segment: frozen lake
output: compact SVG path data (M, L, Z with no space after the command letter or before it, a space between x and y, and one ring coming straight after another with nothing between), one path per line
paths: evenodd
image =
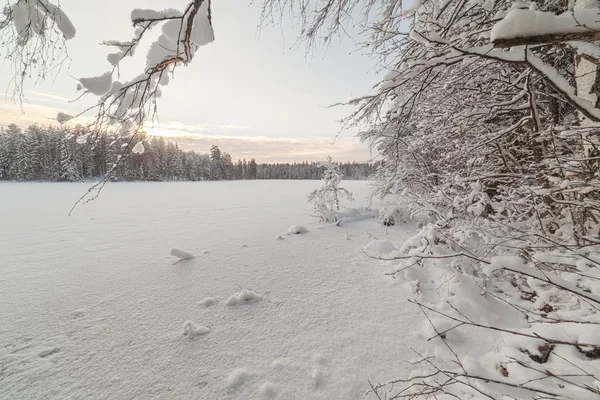
M312 207L306 203L306 195L321 184L317 181L241 181L185 183L110 183L96 201L79 206L70 217L66 216L74 201L88 188L89 184L0 183L0 398L30 399L51 398L151 398L230 399L269 398L291 399L324 398L362 398L368 386L367 379L390 380L406 369L403 361L409 353L406 330L423 320L414 309L406 307L406 295L385 276L377 261L367 258L360 249L368 242L366 234L387 235L373 219L350 223L344 227L321 227L308 215ZM355 196L357 205L367 205L367 182L342 182ZM247 304L225 305L227 299L244 289L255 291L261 299ZM174 265L168 251L175 246L196 254L195 259ZM188 320L210 329L208 334L194 337L183 335L182 326ZM304 224L310 233L274 240L293 224ZM400 238L405 232L390 232Z

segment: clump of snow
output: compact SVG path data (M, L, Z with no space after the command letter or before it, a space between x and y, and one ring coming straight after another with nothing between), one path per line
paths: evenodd
M270 382L265 382L260 386L259 390L259 393L264 397L268 398L272 398L276 397L277 393L275 386Z
M242 248L246 248L250 246L247 244L241 244L240 247Z
M216 299L211 297L207 297L199 302L198 304L202 305L206 307L212 306L212 305L216 304Z
M144 153L145 149L143 145L142 141L140 141L133 147L132 152L136 154L140 154Z
M369 242L364 248L364 249L368 254L377 256L378 255L388 255L392 252L397 250L397 249L392 242L386 239L379 240L375 239Z
M600 25L598 21L600 10L596 9L578 10L567 12L557 15L552 12L545 12L537 10L516 8L509 11L506 16L493 27L491 31L490 38L492 42L501 39L508 39L533 36L537 36L583 32L598 29Z
M182 326L183 334L191 337L204 335L210 332L210 330L208 327L197 325L193 322L189 320L186 320Z
M290 227L287 232L289 234L300 234L307 233L308 231L308 229L303 226L299 225L294 225Z
M232 305L241 304L245 303L258 301L262 299L262 296L250 290L242 289L240 292L233 295L228 298L225 303L227 305Z
M79 79L80 84L80 88L86 89L89 92L98 96L102 96L110 91L112 87L112 71L108 71L98 77L82 78Z
M275 239L279 241L284 240L284 237L282 235L278 235Z
M66 40L74 38L76 34L76 30L69 18L60 7L47 0L39 0L35 1L18 1L10 7L5 7L4 14L12 17L13 24L18 36L17 41L18 45L25 45L31 38L33 33L43 37L49 27L54 27L58 29ZM48 23L49 18L53 23Z
M74 118L74 116L62 112L58 112L57 115L56 119L59 123L63 123L68 121Z
M202 254L208 254L211 252L209 250L206 250L202 251Z
M239 386L249 379L251 375L246 369L242 368L234 369L229 376L226 381L226 386L229 388L234 388Z
M192 254L186 251L176 248L172 248L170 252L171 255L179 258L183 260L187 260L195 258L196 257Z
M79 135L76 139L76 143L80 144L84 144L86 143L89 136L89 134L85 134L83 135Z

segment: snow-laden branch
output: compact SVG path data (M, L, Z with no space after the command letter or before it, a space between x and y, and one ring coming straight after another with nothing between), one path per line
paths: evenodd
M577 10L570 11L557 15L553 13L530 9L513 9L500 21L492 28L490 38L495 47L504 48L526 45L533 45L548 44L582 40L592 42L600 39L600 9L594 7L593 9Z

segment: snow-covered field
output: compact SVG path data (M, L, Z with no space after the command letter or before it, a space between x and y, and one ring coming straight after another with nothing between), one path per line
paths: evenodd
M158 398L181 399L361 399L369 387L368 379L380 383L407 372L406 360L415 356L409 347L427 346L415 337L424 317L405 300L411 295L387 275L380 263L365 256L361 250L369 241L369 235L399 241L416 229L407 225L387 232L372 219L348 223L341 227L319 225L310 217L305 195L321 183L314 181L248 181L240 182L162 183L110 183L97 201L79 206L70 218L67 212L88 184L0 183L0 399L141 399ZM343 182L354 194L358 205L367 205L368 185L364 182ZM169 253L173 247L195 254L194 259L179 262ZM289 227L298 223L310 231L299 235L285 235Z

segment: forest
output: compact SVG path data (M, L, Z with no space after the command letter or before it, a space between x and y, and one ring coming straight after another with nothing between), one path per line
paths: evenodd
M0 180L33 181L83 181L104 177L114 165L110 180L117 181L185 181L263 179L320 179L323 169L317 161L293 163L257 163L253 157L249 160L243 159L234 162L230 154L213 145L207 154L179 148L178 144L156 136L144 136L142 140L143 151L123 153L123 149L129 145L130 139L107 133L93 134L82 127L48 126L32 125L24 130L13 124L0 129ZM337 164L346 179L367 179L375 170L376 164L349 162Z

